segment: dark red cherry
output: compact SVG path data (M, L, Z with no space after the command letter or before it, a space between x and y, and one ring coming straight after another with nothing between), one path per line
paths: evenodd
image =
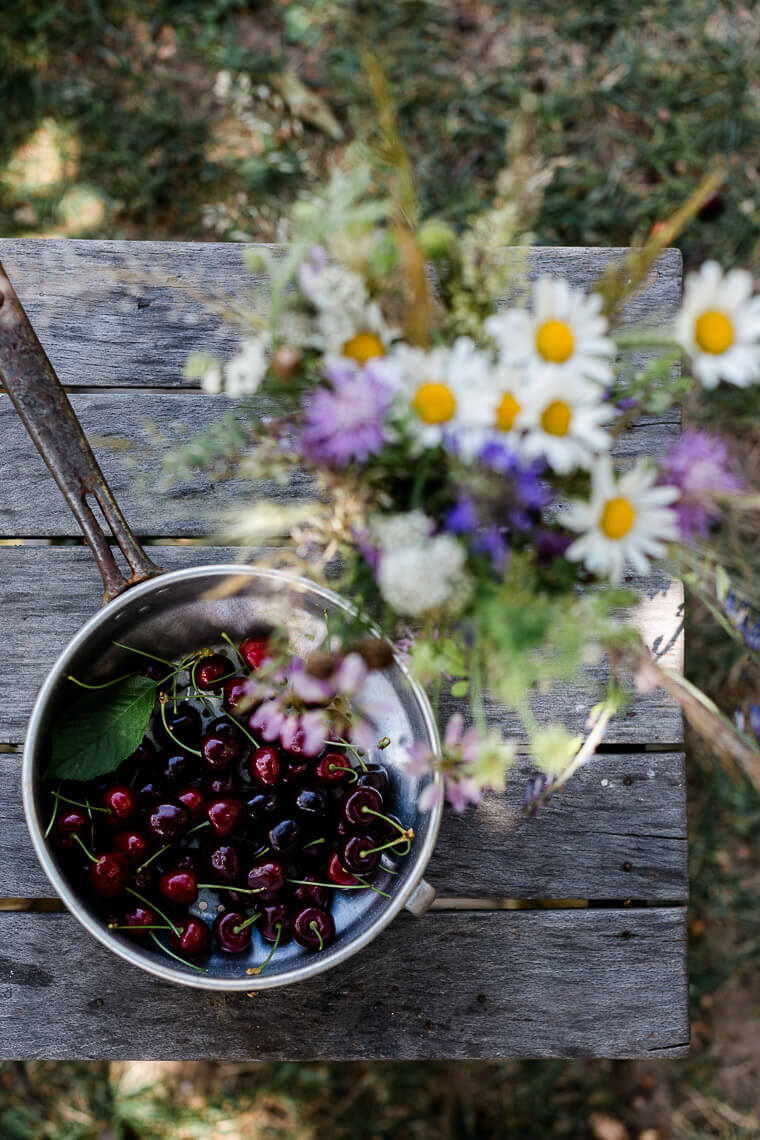
M206 730L209 733L226 735L234 737L236 740L240 740L240 732L236 723L228 716L221 716L216 718L207 725Z
M179 937L173 932L169 933L168 941L171 948L187 957L195 957L207 955L211 948L211 933L206 923L201 919L192 916L187 919L178 923L177 926L180 932Z
M178 742L188 748L196 748L202 731L202 723L199 711L187 702L183 702L178 705L176 712L170 712L167 704L166 719L167 726L173 735L169 736L160 717L155 730L171 747L175 747Z
M308 760L304 757L288 754L282 772L282 776L283 782L290 784L301 781L308 769Z
M193 821L198 820L201 816L204 804L204 798L203 794L199 788L192 786L188 786L177 793L176 797L177 801L183 804L189 812Z
M278 897L285 885L286 879L286 871L284 866L280 861L269 859L260 859L252 865L247 877L247 885L250 890L256 892L256 896L253 901L257 905L259 901L271 901Z
M253 780L265 787L270 788L277 784L280 780L282 767L282 757L279 749L273 745L266 745L254 750L248 762L248 770Z
M172 842L181 836L189 827L191 820L190 812L184 804L172 801L157 804L150 813L147 826L147 831L151 838L163 844Z
M347 779L348 775L346 769L351 767L347 757L337 752L327 752L317 762L314 769L315 778L322 783L330 785L336 785Z
M220 838L225 838L233 833L245 821L245 811L242 801L235 797L225 796L211 800L206 807L206 815L214 830Z
M201 659L199 664L195 668L194 676L198 688L207 691L220 691L222 687L222 678L228 677L234 670L232 665L228 658L221 654L216 653Z
M383 765L373 762L365 762L365 769L359 776L357 783L359 787L372 787L383 797L387 796L390 786L390 781L388 771Z
M240 652L247 664L249 668L253 671L257 670L265 661L270 659L269 644L269 639L264 637L249 637L244 639L240 646Z
M206 733L201 739L201 749L203 757L203 762L207 770L215 774L228 770L235 761L239 759L241 750L238 739L227 733Z
M223 889L218 892L220 901L223 905L225 909L244 913L249 906L253 905L257 905L256 897L241 892L233 888L229 889Z
M142 675L156 682L160 681L167 676L168 667L157 662L152 662L145 665L142 671Z
M121 892L126 885L131 871L131 866L126 856L120 852L115 850L106 852L96 857L95 861L89 864L88 873L89 884L95 892L105 898L112 898Z
M374 839L368 834L350 835L338 845L338 856L342 865L347 871L356 875L365 876L375 870L380 860L380 853L372 850L377 845Z
M296 941L305 948L315 951L323 949L335 939L335 925L332 916L324 909L314 906L309 906L298 912L293 920L293 935Z
M137 870L132 874L128 885L143 895L148 894L152 891L155 885L155 865L152 864L142 870Z
M151 908L138 903L123 914L121 918L121 924L135 929L128 931L124 931L128 936L143 940L147 938L148 932L139 928L160 925L161 921Z
M142 742L135 751L120 764L117 770L117 776L120 782L130 782L135 772L141 769L151 767L155 762L157 751L154 744L148 737L144 737Z
M107 809L107 813L104 818L109 827L119 828L129 821L137 809L137 798L132 789L126 785L114 785L106 789L101 798L101 805Z
M195 874L191 869L175 868L161 875L158 881L159 890L169 901L178 906L188 906L196 901L198 894L197 882Z
M258 925L259 931L263 939L269 942L278 941L279 932L279 945L283 945L292 938L292 926L289 908L280 902L264 907Z
M280 856L286 857L295 853L300 847L302 840L302 832L299 823L292 819L284 819L273 825L268 832L268 841L273 852Z
M250 945L252 930L252 925L243 926L246 921L246 914L239 912L227 911L216 917L213 928L213 934L217 944L223 951L233 954L244 952Z
M299 728L296 732L288 747L287 752L290 757L303 757L309 760L305 750L306 734L303 729Z
M399 840L403 826L397 816L385 812L386 819L380 819L374 816L373 833L379 843L384 843L394 840ZM404 844L400 844L400 849L405 850Z
M326 909L329 899L329 889L315 882L316 876L306 874L302 877L310 883L302 883L295 886L293 892L294 900L304 906L314 906Z
M246 809L249 819L256 822L273 822L280 808L280 799L277 793L272 791L259 791L246 802Z
M223 691L222 707L228 712L234 713L239 710L244 712L250 705L250 697L248 693L248 687L246 677L230 678L223 683L222 691Z
M321 825L326 821L329 811L330 802L326 791L320 788L307 786L299 789L293 802L296 815L304 824Z
M240 877L240 863L238 854L235 848L230 845L222 844L212 849L208 856L208 862L210 881L218 883L235 883Z
M346 798L343 804L343 818L352 827L364 830L372 828L377 818L372 812L383 813L383 797L372 787L362 787L350 793Z
M194 849L186 849L177 855L175 859L175 869L192 871L197 877L197 863L196 859L198 852Z
M359 885L356 877L345 870L340 861L337 851L332 853L327 865L326 875L328 880L338 886L354 886Z
M133 865L139 865L147 858L149 849L148 843L144 835L134 830L125 830L116 834L113 841L114 849L119 851L127 857Z
M196 767L194 758L179 750L175 746L174 750L162 756L157 763L157 771L166 785L170 786L186 784L195 774Z
M226 797L232 794L236 789L236 785L232 773L226 772L206 782L204 786L204 790L209 799L216 799Z
M71 848L76 847L81 853L81 847L74 841L73 836L83 837L89 824L89 817L85 809L74 806L68 806L58 800L59 807L54 826L54 837L58 846L65 848Z
M139 802L142 807L152 809L154 805L158 803L164 794L165 790L161 784L152 776L137 785L137 797Z

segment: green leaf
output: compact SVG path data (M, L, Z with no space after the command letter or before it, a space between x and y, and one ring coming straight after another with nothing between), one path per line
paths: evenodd
M458 698L467 696L469 689L469 683L465 680L460 680L451 685L451 695Z
M86 781L113 771L139 746L148 727L155 700L155 682L140 675L129 677L106 692L88 692L71 704L56 721L51 734L51 760L44 774L48 777Z

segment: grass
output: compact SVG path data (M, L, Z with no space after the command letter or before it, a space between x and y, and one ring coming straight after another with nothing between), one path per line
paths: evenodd
M303 183L322 177L363 123L369 98L357 47L382 43L405 137L418 157L419 192L425 210L458 224L488 203L508 128L519 107L533 110L538 153L561 162L536 221L536 242L548 244L623 245L678 207L715 160L729 171L724 187L682 239L687 265L713 255L727 265L756 263L760 231L760 18L755 5L707 0L484 2L480 0L300 0L242 3L231 0L4 0L0 34L0 234L96 237L270 240ZM691 1058L678 1063L532 1062L465 1064L153 1065L141 1063L11 1064L0 1065L0 1136L5 1140L127 1140L170 1137L345 1138L617 1137L615 1121L640 1140L760 1137L757 1057L760 947L758 801L740 776L721 767L691 748L691 995L695 1047ZM692 624L691 658L719 693L736 662L700 621ZM250 76L251 93L234 107L214 94L215 75L223 68ZM281 84L282 74L297 75L308 87Z

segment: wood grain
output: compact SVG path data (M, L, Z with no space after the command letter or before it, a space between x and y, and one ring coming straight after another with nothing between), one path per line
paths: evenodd
M488 794L479 807L460 816L446 813L435 854L426 875L441 897L548 899L566 898L683 901L688 894L684 767L682 754L641 752L630 754L601 754L533 818L526 818L521 811L523 788L533 769L524 757L513 770L505 795ZM0 754L0 800L4 805L4 820L0 835L0 897L50 898L54 893L31 848L21 805L19 754Z
M0 641L12 649L0 659L0 685L15 698L0 705L0 742L21 742L37 690L52 661L99 604L101 589L98 573L87 548L80 546L1 546L0 551L0 579L4 604L0 608ZM642 595L642 614L638 625L650 645L656 643L663 652L662 662L674 668L681 667L681 586L656 576L633 583ZM615 719L606 736L607 743L674 745L683 739L681 715L677 705L659 690L638 697L625 714ZM592 691L585 692L572 685L558 686L551 695L537 695L533 704L537 715L545 722L556 719L558 707L566 724L575 731L583 731L590 707L597 701L607 675L604 663L588 671ZM233 561L238 552L227 548L191 546L155 546L150 551L159 563L169 568ZM524 736L515 716L491 710L510 735ZM457 705L450 697L442 701L443 720Z
M685 978L686 914L682 907L622 911L597 910L470 912L430 912L420 920L401 915L373 944L343 966L308 983L256 995L211 995L163 983L112 957L66 914L0 913L0 1051L5 1058L92 1059L389 1059L607 1056L673 1058L688 1051L689 1032Z
M187 243L18 239L1 239L0 256L52 362L65 384L76 386L187 386L181 375L186 354L200 348L223 354L232 351L240 333L234 312L252 296L264 296L268 285L266 276L249 274L242 263L244 246L227 243ZM626 250L555 247L530 250L530 275L561 277L582 288L588 288L607 266L625 256ZM662 323L678 307L681 285L681 254L670 248L660 258L646 287L628 303L624 320ZM227 310L222 314L211 311L201 303L204 297L216 297Z

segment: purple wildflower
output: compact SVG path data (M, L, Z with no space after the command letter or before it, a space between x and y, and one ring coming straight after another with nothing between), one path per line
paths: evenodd
M714 499L715 494L738 493L744 489L744 482L731 470L726 443L705 431L693 429L686 431L666 452L661 465L661 482L679 488L681 496L674 506L683 539L687 541L699 535L707 534L710 523L721 518L721 511Z
M538 565L544 565L559 557L563 557L573 540L572 536L549 530L540 530L535 539L534 546Z
M343 466L352 461L365 462L369 456L380 451L388 438L385 420L391 400L391 392L381 361L370 360L360 371L348 363L328 366L325 373L331 387L318 388L308 399L304 411L305 424L301 442L304 451L311 460Z
M319 279L329 263L327 251L321 246L315 244L311 247L308 255L300 264L298 268L298 280L301 291L305 296L313 301L319 290Z
M481 529L474 538L472 544L474 552L487 554L490 558L493 570L498 573L504 573L509 561L509 545L501 529L495 525Z
M455 534L462 534L470 532L476 529L478 525L478 517L474 502L469 496L460 495L454 506L449 509L445 519L445 526L447 530Z

